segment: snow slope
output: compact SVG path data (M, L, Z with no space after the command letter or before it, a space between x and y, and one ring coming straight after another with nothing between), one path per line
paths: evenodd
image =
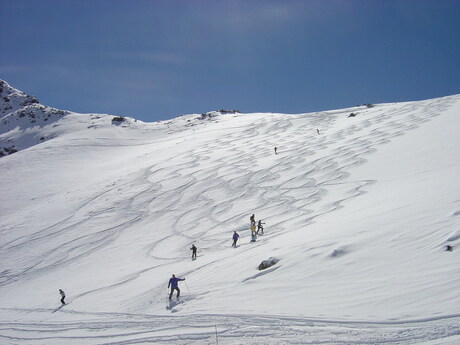
M268 113L241 114L213 112L212 116L188 115L160 123L145 123L129 118L116 122L111 115L63 113L50 124L42 118L38 124L2 127L2 137L25 143L21 151L0 158L0 273L0 342L10 344L146 344L216 344L216 329L220 344L378 344L460 344L460 183L459 132L460 94L426 101L362 106L318 113L289 115ZM182 303L167 309L167 281L173 273L187 280L181 283ZM250 243L249 217L253 213L265 222L265 235ZM279 259L278 264L259 272L260 262L271 257ZM59 310L59 287L66 291L70 304ZM234 229L241 235L238 249L230 246ZM43 142L30 141L30 127L41 137L50 138ZM198 260L191 261L189 248L194 242L198 248Z

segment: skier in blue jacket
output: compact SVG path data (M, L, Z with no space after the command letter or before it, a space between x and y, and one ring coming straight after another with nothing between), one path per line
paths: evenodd
M171 287L171 291L169 297L170 301L172 298L172 297L174 290L177 290L177 298L181 297L180 296L180 290L178 287L178 283L179 281L183 281L186 279L184 278L178 278L173 274L169 281L168 286L168 288Z
M239 235L235 230L234 233L232 237L233 241L232 247L236 248L238 239L239 239Z

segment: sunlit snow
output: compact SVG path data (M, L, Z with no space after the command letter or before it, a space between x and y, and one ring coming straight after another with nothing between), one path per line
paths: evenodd
M0 344L148 344L294 344L459 344L460 336L460 95L423 101L362 106L316 113L296 114L213 112L212 116L186 115L165 122L145 123L129 118L116 122L111 115L67 113L46 107L42 117L18 116L21 104L1 113L0 144L16 145L18 152L0 157ZM179 304L169 307L167 283L172 274L187 279L179 284L182 296ZM249 216L265 222L264 235L251 242ZM259 272L259 263L271 257L279 260L274 266ZM65 290L69 304L59 309L59 289ZM238 248L231 248L233 231L240 235ZM198 246L198 258L191 261L191 244Z

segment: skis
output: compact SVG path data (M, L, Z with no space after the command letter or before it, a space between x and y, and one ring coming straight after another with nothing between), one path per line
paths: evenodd
M58 311L65 306L71 303L69 302L64 304L63 304L52 311L52 313L54 313Z
M172 312L174 312L178 311L173 308L179 304L185 303L180 298L175 300L170 299L170 300L168 299L167 303L166 310L168 310Z

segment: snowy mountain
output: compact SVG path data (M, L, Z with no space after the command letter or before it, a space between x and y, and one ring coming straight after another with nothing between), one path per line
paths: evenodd
M225 111L186 115L167 121L147 124L130 118L99 114L80 114L50 108L2 82L0 139L4 154L0 161L0 304L0 344L216 344L402 344L460 344L460 182L459 129L460 95L415 102L370 105L306 114L245 113ZM168 281L172 274L187 280L179 282L181 298L178 304L168 302ZM264 222L265 232L251 243L249 215ZM59 309L59 288L65 290L69 304ZM259 271L260 262L273 258L275 265ZM238 248L231 248L233 231L240 233ZM191 260L191 244L198 246L198 259Z
M30 96L18 90L11 87L7 82L0 80L0 117L0 157L16 152L47 140L48 138L43 135L43 127L49 126L57 121L68 113L67 112L41 105L36 97Z

